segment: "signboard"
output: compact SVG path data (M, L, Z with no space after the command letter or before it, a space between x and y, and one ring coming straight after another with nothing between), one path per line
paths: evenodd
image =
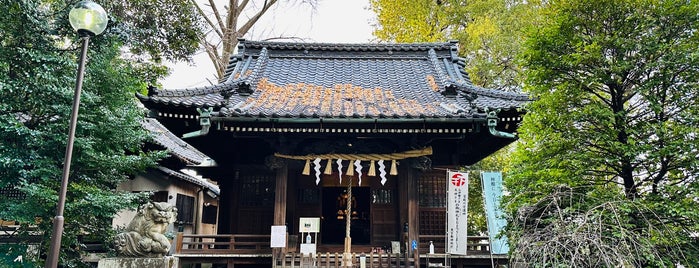
M320 229L320 218L307 218L301 217L299 221L299 232L302 233L318 233Z
M483 189L485 210L487 219L488 231L491 243L491 252L494 254L507 254L509 251L509 245L505 236L498 237L498 234L505 228L506 222L503 216L503 212L500 206L500 201L503 193L502 186L502 174L499 172L482 172L481 174Z
M467 243L467 227L468 205L468 172L463 172L447 171L447 239L446 243L447 245L446 252L452 254L466 255Z
M271 231L270 244L271 248L282 248L286 247L286 226L284 225L280 225L278 226L271 226Z
M312 243L302 243L300 246L300 252L301 254L309 256L317 254L316 253L316 244Z
M391 241L391 253L395 254L399 254L401 253L400 246L400 242L398 241Z

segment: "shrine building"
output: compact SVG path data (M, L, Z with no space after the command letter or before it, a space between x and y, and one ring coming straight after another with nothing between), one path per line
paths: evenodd
M474 86L465 70L465 60L457 55L458 42L394 44L360 44L265 42L240 39L237 54L232 56L224 77L216 85L178 89L150 88L148 94L138 96L153 117L170 131L215 161L215 166L190 167L217 182L220 192L217 235L259 235L269 240L271 226L286 226L290 238L288 247L295 251L300 242L299 218L320 218L320 231L314 239L318 252L344 252L349 235L351 251L367 253L390 249L391 241L400 241L403 251L413 253L408 241L417 241L419 253L423 255L430 240L437 244L437 252L444 252L446 217L446 170L472 165L516 140L516 131L523 115L522 106L531 100L526 94ZM228 263L270 263L270 258L256 261L229 258ZM466 267L471 259L452 260ZM257 253L272 253L268 246Z

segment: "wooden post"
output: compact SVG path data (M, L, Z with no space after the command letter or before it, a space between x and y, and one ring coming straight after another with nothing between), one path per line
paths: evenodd
M286 225L286 212L287 190L287 178L288 168L286 164L276 170L275 202L274 211L274 225Z
M182 232L178 232L176 238L176 243L175 252L177 253L181 253L182 248L183 244L183 234Z
M282 166L276 169L275 199L274 212L274 216L273 225L286 225L286 212L287 190L287 185L288 167L285 162ZM283 248L273 248L272 251L274 257L283 259Z
M408 243L411 248L407 252L413 253L414 255L418 256L419 248L413 252L412 247L412 241L417 241L419 245L419 215L418 192L418 182L417 175L415 169L410 168L409 165L403 165L404 167L402 172L406 175L407 186L408 216ZM415 267L419 267L419 258L415 258Z

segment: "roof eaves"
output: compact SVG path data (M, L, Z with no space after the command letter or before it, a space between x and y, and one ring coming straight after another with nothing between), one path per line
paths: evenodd
M171 154L182 160L189 165L196 166L216 166L215 162L209 157L173 134L154 118L146 118L142 123L143 127L150 132L153 137L154 142L159 145L164 147Z
M175 177L187 182L203 187L209 190L217 196L221 195L220 194L220 189L218 186L207 181L187 174L170 169L165 167L159 166L158 169L167 175Z

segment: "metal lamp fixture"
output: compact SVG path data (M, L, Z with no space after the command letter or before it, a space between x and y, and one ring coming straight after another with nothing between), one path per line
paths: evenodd
M72 27L81 35L99 35L104 31L107 25L108 21L107 13L105 11L99 4L88 0L89 1L82 1L76 4L71 10L69 14L69 21Z
M82 49L78 69L69 129L68 139L65 154L62 178L56 215L53 221L53 231L47 259L45 265L46 268L56 268L58 264L62 234L63 234L64 219L63 214L65 205L74 140L82 86L86 56L89 41L89 37L102 33L105 30L108 20L107 14L101 6L94 2L88 0L77 3L71 10L69 14L69 20L71 25L78 33L82 39Z

